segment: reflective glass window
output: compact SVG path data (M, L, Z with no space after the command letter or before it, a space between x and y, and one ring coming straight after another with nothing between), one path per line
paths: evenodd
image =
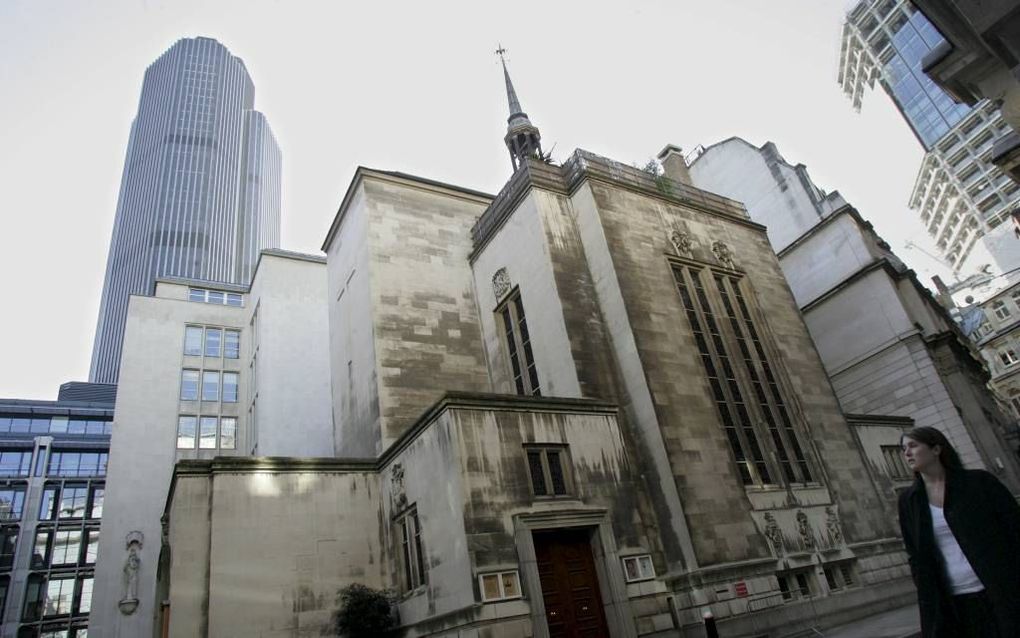
M75 579L71 578L53 578L48 583L46 589L46 598L44 608L44 616L62 615L71 613L71 607L75 586Z
M32 451L4 451L0 453L0 476L8 477L29 476L30 472Z
M235 372L223 372L223 402L237 402L238 398L238 384L239 375Z
M236 445L236 418L230 417L222 417L220 420L220 449L234 449Z
M219 328L205 328L205 357L215 357L217 358L221 356L222 334L222 330Z
M200 430L199 447L203 449L215 449L217 436L217 417L201 417L200 424Z
M203 371L202 390L202 401L219 401L220 379L220 373L215 371Z
M230 359L239 359L240 332L239 330L224 330L224 357Z
M93 487L88 518L93 519L101 519L102 517L105 492L105 487Z
M83 518L85 514L87 501L88 491L86 486L77 486L65 485L61 491L58 518L62 519L79 518Z
M0 520L20 520L22 515L25 495L25 487L0 487Z
M56 566L77 564L80 555L82 535L81 530L59 530L55 532L52 550L52 565Z
M184 401L193 401L198 399L198 394L199 370L186 369L182 370L180 399Z
M194 416L180 416L179 419L177 439L177 449L195 449L196 435L197 418Z
M59 487L50 485L45 487L42 495L39 516L40 521L54 520L56 516L56 508L58 501Z
M202 353L202 348L203 328L196 326L187 326L185 334L184 354L191 356L200 356Z

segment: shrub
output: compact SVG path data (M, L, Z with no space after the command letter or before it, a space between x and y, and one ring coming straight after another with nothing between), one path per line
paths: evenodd
M355 582L338 590L336 600L338 607L333 616L335 635L347 638L358 638L385 635L396 626L396 619L393 613L393 592L374 589Z

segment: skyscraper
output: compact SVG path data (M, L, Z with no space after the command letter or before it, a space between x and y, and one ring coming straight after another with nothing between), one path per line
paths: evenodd
M254 109L254 87L243 62L213 38L180 39L145 71L138 111L131 128L111 242L91 364L90 381L116 383L129 295L151 293L155 279L162 277L180 277L225 283L248 284L260 250L280 246L281 154L265 116Z
M999 272L1015 267L1015 251L1001 242L1011 210L1020 202L1020 188L989 161L995 141L1010 131L995 105L985 100L972 107L957 103L925 75L922 68L924 56L945 41L932 24L907 0L861 0L849 11L843 30L838 81L859 110L865 89L874 87L876 79L891 97L926 151L909 202L953 270L967 273L988 263Z

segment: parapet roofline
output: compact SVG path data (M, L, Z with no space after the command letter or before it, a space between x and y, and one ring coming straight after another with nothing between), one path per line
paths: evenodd
M440 192L471 200L483 204L488 204L495 199L495 195L419 176L397 171L388 171L358 166L324 239L321 249L326 252L340 226L350 202L362 180L369 177L395 183L411 184L436 192Z

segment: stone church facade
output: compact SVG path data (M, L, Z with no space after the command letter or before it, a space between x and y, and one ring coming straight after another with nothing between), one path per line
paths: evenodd
M697 636L705 611L712 611L727 635L779 636L843 622L914 599L889 497L878 490L861 447L839 405L765 232L738 202L580 150L559 166L548 161L507 77L511 114L506 141L516 170L496 197L400 173L358 168L323 245L326 258L266 252L239 308L210 309L182 300L196 282L162 281L153 297L132 301L123 367L174 381L190 364L180 356L188 325L235 325L241 346L232 449L180 428L206 401L157 400L160 383L121 381L110 467L136 483L109 490L103 528L105 572L98 573L94 609L103 608L101 636L134 622L132 635L207 636L313 636L328 626L337 588L353 582L395 590L402 636ZM132 573L137 607L118 611L129 571L126 560L141 553ZM153 338L170 342L161 358L143 354ZM176 427L177 448L146 456L143 446L172 445ZM133 531L144 535L144 545L125 549L124 539ZM135 504L144 489L151 496L144 510ZM149 413L147 430L130 425Z

